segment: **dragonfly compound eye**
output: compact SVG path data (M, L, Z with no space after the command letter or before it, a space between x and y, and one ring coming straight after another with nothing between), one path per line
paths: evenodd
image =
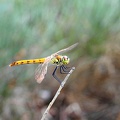
M63 64L67 64L71 61L70 60L67 56L63 56Z

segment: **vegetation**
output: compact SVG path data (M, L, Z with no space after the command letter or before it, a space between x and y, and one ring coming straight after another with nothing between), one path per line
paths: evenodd
M119 62L119 57L120 31L120 4L119 0L96 0L98 1L92 0L56 0L28 0L1 0L0 3L0 57L1 55L0 64L0 101L0 113L1 119L7 119L6 117L10 118L15 120L22 119L23 111L30 111L31 114L35 114L34 113L31 106L28 106L23 110L24 107L21 107L21 111L15 111L17 109L15 108L8 112L14 111L16 113L12 113L7 116L6 113L6 108L10 105L9 100L14 97L22 96L21 89L18 90L18 87L25 89L24 93L28 95L27 98L23 95L23 100L24 102L31 98L32 98L33 102L37 100L27 94L33 91L33 96L34 96L40 92L37 92L41 89L46 89L53 90L53 89L58 83L51 79L43 83L39 85L34 81L34 72L36 65L27 66L22 66L14 68L9 68L8 64L15 60L37 58L44 57L49 55L59 50L77 42L80 42L79 46L75 49L67 53L71 59L71 64L78 67L82 65L81 60L85 61L85 64L89 66L92 61L94 65L103 55L110 56L111 61L114 59L118 61L116 64L120 63ZM73 77L78 76L76 79L82 78L79 75L80 69L78 69L75 75L75 72ZM54 87L48 84L54 81ZM71 79L70 83L75 84L75 82ZM32 115L30 115L31 119L36 119ZM18 91L19 95L16 94L16 88ZM15 116L12 118L12 114ZM54 68L50 68L51 70ZM68 85L69 87L72 85ZM50 73L47 74L50 75Z

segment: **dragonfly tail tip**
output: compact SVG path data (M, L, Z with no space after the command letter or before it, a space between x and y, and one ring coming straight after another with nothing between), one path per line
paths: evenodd
M9 64L9 67L12 67L12 64Z

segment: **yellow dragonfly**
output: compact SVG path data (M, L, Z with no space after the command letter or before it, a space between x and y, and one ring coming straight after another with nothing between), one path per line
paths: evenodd
M59 80L55 74L58 67L60 67L60 73L63 74L68 74L69 72L69 67L63 66L66 65L70 62L70 58L68 56L64 55L65 56L60 55L60 54L68 51L73 49L74 48L79 44L77 43L76 43L72 45L67 48L61 50L45 58L34 59L26 60L21 60L12 62L9 66L11 66L9 67L21 65L28 64L39 64L35 71L35 78L39 84L40 83L41 83L45 76L47 72L48 64L51 63L54 65L56 65L56 67L53 72L53 74L52 74L55 79L61 84L61 80Z

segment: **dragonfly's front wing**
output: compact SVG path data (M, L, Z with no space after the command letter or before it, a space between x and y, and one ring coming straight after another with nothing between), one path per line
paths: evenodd
M71 50L77 46L79 44L77 43L74 44L64 49L60 50L57 52L52 55L61 54L67 52Z
M35 74L35 78L39 84L40 83L41 83L45 76L45 75L47 72L48 63L50 62L51 58L52 57L47 57L44 63L39 65L36 69Z

